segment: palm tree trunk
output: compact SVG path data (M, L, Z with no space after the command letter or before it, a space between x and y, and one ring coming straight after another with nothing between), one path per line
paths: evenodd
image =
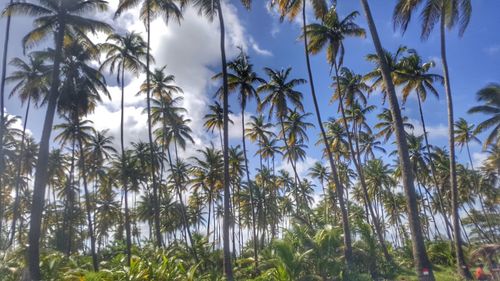
M335 186L342 216L342 225L344 233L344 254L347 267L350 266L352 254L352 246L349 222L348 216L344 200L344 194L343 186L339 178L336 166L333 159L333 155L328 141L322 121L314 86L313 78L309 55L307 34L304 31L304 47L310 87L315 109L317 120L326 149L330 166L332 171L332 176ZM306 1L303 0L302 7L302 19L303 28L305 31L306 21Z
M414 184L414 180L409 159L409 155L407 141L400 109L390 70L388 66L373 18L369 7L368 0L360 0L362 4L371 34L375 49L380 59L380 65L382 69L382 75L386 86L388 99L395 125L395 134L402 174L403 187L407 198L408 219L412 238L413 254L415 261L415 268L419 280L426 280L433 281L435 280L431 264L428 258L426 251L419 218Z
M231 260L229 231L230 225L230 190L229 157L228 146L229 144L228 127L229 118L228 113L228 86L227 65L225 49L225 29L224 20L222 12L221 2L220 0L216 3L220 29L220 45L223 80L223 100L224 118L223 122L224 144L223 154L224 164L224 208L223 231L223 243L224 265L225 274L228 281L233 281L233 272Z
M423 113L421 98L418 92L416 94L419 108L419 112L423 130L425 144L429 159L429 162L431 170L431 175L437 191L438 199L438 204L441 211L444 215L445 211L443 202L443 198L439 187L439 183L436 176L436 171L429 144L425 121ZM452 239L450 232L450 226L451 224L447 216L443 216L445 223L447 235L448 239Z
M343 95L340 89L340 79L338 71L339 66L335 60L334 64L336 81L338 86L337 85L337 90L339 98L339 104L341 112L344 127L345 127L347 134L346 134L352 159L358 174L362 189L363 195L365 201L374 226L377 237L383 253L384 257L388 263L392 263L392 258L388 252L384 237L384 233L380 225L380 221L376 218L368 191L367 185L364 177L364 173L361 167L360 158L359 146L357 144L357 157L353 145L351 137L349 133L349 128L346 117L343 101Z
M124 91L124 70L125 68L122 62L121 77L121 108L120 131L121 158L121 165L122 169L121 173L122 183L122 187L124 191L125 224L126 238L126 245L127 265L130 266L131 260L131 236L130 217L128 203L128 191L127 182L124 169L127 166L126 161L125 153L124 136L124 98L125 100Z
M9 14L6 20L6 30L5 34L2 65L2 74L0 84L0 175L4 175L4 153L3 149L4 147L3 140L5 128L4 129L5 105L4 101L5 93L5 88L6 72L7 60L9 43L11 20L11 15ZM0 199L0 216L0 233L2 233L2 229L3 211L4 209ZM3 192L3 186L2 177L0 176L0 194L4 193ZM13 5L13 0L10 0L10 5Z
M466 279L472 279L472 276L466 264L462 244L460 226L460 221L458 197L457 178L456 169L455 148L454 125L454 121L453 104L448 66L446 50L445 25L445 19L446 9L442 6L442 11L440 25L440 32L441 54L443 68L445 91L447 99L448 121L448 143L450 151L450 182L452 194L452 209L453 231L455 238L455 251L457 262L457 269L459 274Z
M255 210L254 204L253 191L252 183L250 179L246 146L245 127L245 108L246 107L242 106L242 116L241 120L242 124L242 140L243 150L245 162L245 170L247 181L247 185L249 190L250 200L250 204L252 219L253 245L254 251L254 270L258 270L258 240L256 234ZM262 160L260 163L262 164Z
M74 181L75 161L76 142L73 137L72 143L71 154L71 158L70 169L68 177L68 182L66 183L65 192L66 199L65 204L65 215L63 225L63 230L67 230L67 234L68 236L67 241L66 256L68 257L71 255L72 245L73 230L72 225L72 218L74 211L74 200L72 190Z
M88 231L90 239L90 244L94 271L97 272L99 271L99 267L95 244L96 242L96 238L95 240L93 225L91 213L92 213L91 206L91 200L87 182L87 174L85 161L85 157L82 139L78 135L78 141L80 156L79 162L80 160L81 177L83 181L85 197L85 204L87 216L88 226ZM78 125L79 123L78 115L76 121ZM77 129L78 133L80 129L77 124Z
M147 0L147 17L146 21L147 27L147 50L146 67L147 71L146 75L147 93L147 108L148 130L148 134L150 150L150 155L151 159L154 159L154 145L152 133L151 107L150 76L150 53L151 31L151 16L150 1L152 0ZM153 162L152 164L151 175L153 191L154 224L156 244L157 247L162 247L161 225L160 222L160 211L158 193L158 188L156 180L156 173Z
M283 138L284 139L282 139L285 145L286 150L289 151L290 151L290 149L286 135L285 129L284 126L284 121L282 116L279 117L282 132ZM299 186L301 185L301 181L297 171L296 165L294 160L290 157L289 161L290 161L296 182Z
M178 175L173 175L175 186L175 188L181 208L181 218L184 228L185 234L187 234L191 245L190 249L192 252L196 262L198 262L198 258L195 245L194 245L192 236L189 225L189 221L187 216L186 207L183 200L181 190L181 183L179 182ZM175 173L171 155L170 150L171 149L167 149L168 158L170 166L172 173ZM176 161L179 161L177 150L177 144L175 140L174 144ZM189 247L189 246L186 240L186 247L190 248Z
M40 143L35 176L32 205L31 210L31 217L29 235L28 262L30 278L34 280L41 280L41 274L39 265L40 259L40 252L39 252L41 228L44 205L45 190L48 179L48 168L50 138L59 94L58 93L60 81L60 66L62 59L62 49L65 30L65 26L61 25L57 31L55 37L55 53L50 92L48 98L47 109Z
M20 201L20 185L22 168L22 162L25 145L26 129L28 120L31 101L31 95L28 98L26 111L24 121L22 134L21 139L21 146L17 166L18 168L16 177L15 188L15 200L13 206L13 217L11 225L11 236L8 245L9 248L13 243L15 236L16 228L16 224L17 220L20 215L19 209ZM0 218L1 221L1 215Z

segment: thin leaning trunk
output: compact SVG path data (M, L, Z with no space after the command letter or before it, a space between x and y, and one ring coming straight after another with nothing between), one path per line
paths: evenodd
M233 281L233 272L231 260L230 239L229 231L230 225L230 191L229 156L228 147L229 143L228 128L229 119L228 112L228 86L227 63L225 49L225 29L224 20L222 12L221 1L217 1L217 12L219 20L220 30L220 45L223 80L223 101L224 117L223 123L224 145L223 149L224 169L224 207L223 230L223 247L224 269L226 277L228 281Z
M55 52L52 77L51 88L48 98L47 109L43 127L36 167L31 213L31 217L29 235L28 262L30 278L34 280L41 280L41 274L39 265L40 259L40 239L42 219L44 207L45 190L48 179L48 168L50 138L58 99L58 90L60 83L60 66L62 58L62 50L65 28L64 26L60 26L56 33Z
M122 62L121 75L121 109L120 132L121 158L122 174L122 187L124 191L124 197L125 219L126 243L126 247L127 263L129 267L131 263L131 237L130 218L128 202L128 189L127 182L125 174L125 167L127 167L125 154L124 135L124 98L125 100L124 91L124 65Z
M99 265L95 246L96 242L93 225L91 213L92 213L90 204L91 200L87 182L87 174L85 161L83 144L82 140L80 136L78 136L78 140L80 156L81 179L82 177L84 187L85 205L87 215L88 231L90 239L90 243L92 258L94 272L99 272ZM80 120L77 118L77 123ZM79 130L79 128L76 129Z
M8 247L12 246L15 238L17 220L20 215L19 209L20 201L20 190L21 174L22 170L21 168L23 163L22 162L25 145L26 130L29 114L31 101L31 97L30 95L27 102L27 106L24 121L22 134L21 139L21 146L17 166L18 168L16 177L15 188L15 198L13 206L13 217L11 225L11 236L8 245ZM0 220L2 218L0 215Z
M6 28L3 54L2 67L2 74L0 84L0 176L0 194L4 193L3 192L3 184L2 179L4 168L4 153L3 149L4 145L3 143L5 127L4 129L4 119L5 115L4 108L5 107L4 103L5 89L6 71L8 51L10 32L11 19L11 15L9 14L6 21ZM4 209L1 198L0 197L0 234L2 230L3 213ZM13 0L10 0L10 5L13 5Z
M258 241L256 233L256 225L255 214L254 201L252 183L250 179L246 146L245 129L245 109L242 105L242 116L241 120L242 124L242 138L243 150L245 162L245 170L247 181L247 185L249 189L250 200L250 204L252 219L253 244L254 252L254 269L257 270L259 265L258 260Z
M429 159L429 162L431 170L431 175L437 191L438 199L438 205L441 211L441 213L445 215L445 210L443 202L443 198L439 187L439 183L436 176L436 171L434 163L430 149L426 127L425 121L423 113L421 97L417 91L417 99L419 108L419 112L422 126L423 130L425 144ZM447 216L443 215L443 220L445 221L446 231L448 239L452 239L450 232L450 225L451 225Z
M404 129L403 121L398 101L390 70L386 60L385 56L371 12L368 2L368 0L360 0L364 10L374 45L379 58L381 58L379 63L382 70L383 79L387 90L387 94L395 126L394 130L398 151L400 166L402 173L402 178L403 188L405 192L407 204L408 218L412 239L412 248L415 261L415 269L419 280L433 281L435 280L431 264L428 258L426 251L419 218L417 204L413 175L409 158L408 146Z
M147 77L146 81L147 87L147 108L148 130L148 135L150 151L150 155L152 162L154 158L154 145L152 133L151 107L150 74L150 53L151 31L151 14L150 1L152 0L147 0L147 46L146 71ZM162 241L160 219L160 211L158 193L158 188L156 180L156 174L154 164L152 164L151 171L151 175L153 191L154 220L155 235L156 241L156 246L161 248L163 244Z
M351 262L352 254L352 245L348 215L344 199L344 188L339 178L338 172L336 167L326 133L322 121L317 99L315 91L309 55L307 33L304 32L304 44L307 68L311 90L311 94L313 99L318 125L319 125L322 137L327 153L330 166L332 171L332 175L341 211L342 221L342 225L344 233L344 255L346 260L346 264L349 268ZM303 0L302 7L303 27L305 31L306 21L306 1Z
M372 203L368 194L368 190L364 175L363 169L361 167L360 154L359 149L357 151L357 157L352 143L352 139L349 133L349 129L346 118L343 99L343 95L340 89L340 80L338 72L338 67L337 62L334 62L335 74L336 79L337 83L337 90L339 98L339 104L341 112L343 123L347 133L347 138L352 159L358 174L362 189L363 195L365 201L374 226L377 237L383 253L384 257L388 263L392 263L392 258L388 252L384 237L384 233L380 225L379 219L377 219L373 209ZM356 146L358 149L358 144Z
M441 60L442 59L445 89L447 100L448 122L448 142L450 153L450 181L452 196L452 209L453 231L455 239L455 252L457 264L457 271L464 279L472 279L472 276L467 266L462 246L458 196L457 179L456 169L455 148L454 125L454 121L453 104L450 81L446 50L445 27L445 10L443 6L440 23Z

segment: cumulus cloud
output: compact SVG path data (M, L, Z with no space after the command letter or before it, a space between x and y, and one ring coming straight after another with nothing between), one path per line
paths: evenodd
M429 138L431 138L435 139L447 137L448 133L448 126L440 123L441 124L433 125L426 124L426 128L428 135ZM413 129L412 133L418 136L419 135L423 135L423 128L419 120L411 119L409 121L414 127L414 131Z
M187 118L191 119L191 126L196 145L207 145L211 142L218 143L218 137L208 135L203 127L203 118L207 112L207 106L211 101L219 83L211 79L215 73L220 71L220 50L219 46L220 34L219 26L217 21L211 22L206 18L199 16L196 10L191 7L187 7L183 14L181 25L174 21L166 25L162 18L152 22L152 32L151 43L152 53L155 58L156 67L162 67L166 65L166 72L175 76L177 85L183 89L184 100L182 106L188 110ZM125 142L147 141L147 117L143 110L145 106L145 97L135 95L145 78L143 73L139 78L131 77L126 87L125 114ZM223 7L226 26L226 52L229 59L239 54L238 47L245 49L252 48L258 55L269 55L270 52L260 47L256 41L246 32L245 28L239 20L237 10L233 5L226 3ZM115 85L109 89L114 100L105 102L97 108L94 114L90 118L98 129L109 129L111 134L115 137L115 143L119 143L121 89ZM146 33L143 22L138 19L138 7L123 14L115 24L123 31L136 31L145 37ZM231 116L235 124L230 127L230 138L241 138L241 126L240 122L241 114ZM111 12L116 9L119 0L110 0Z

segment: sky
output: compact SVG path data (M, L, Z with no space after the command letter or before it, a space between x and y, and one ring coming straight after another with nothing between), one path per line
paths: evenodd
M197 149L212 142L218 147L218 136L206 133L203 127L203 117L206 113L219 84L210 77L221 71L218 24L199 16L194 8L187 8L180 24L173 21L167 24L160 18L152 24L152 52L156 61L156 67L166 66L166 71L176 76L176 83L185 90L183 106L187 108L195 141L184 153L185 157L195 155ZM472 123L479 123L484 116L467 114L467 110L476 103L475 93L490 82L500 82L500 34L496 28L500 28L500 17L496 14L500 7L500 1L486 0L473 1L473 15L469 26L463 37L459 37L455 29L447 33L447 47L456 119L462 117ZM280 21L276 13L267 6L268 1L253 1L251 12L245 10L239 1L226 1L223 6L227 36L226 47L229 59L237 57L239 45L248 53L255 68L261 76L266 77L262 70L266 66L277 69L292 67L292 78L307 78L303 45L298 38L300 31L300 22ZM437 29L425 42L420 41L417 15L404 35L394 31L392 23L393 0L371 0L370 4L377 28L384 48L394 52L401 44L414 49L427 61L433 60L436 64L433 72L442 73ZM136 76L127 75L125 137L126 143L147 140L147 118L143 112L145 97L136 95L145 75ZM119 139L120 109L120 93L115 76L107 74L112 100L106 100L88 117L99 130L109 129L118 145ZM431 144L443 147L447 142L446 100L442 86L437 86L440 94L439 99L429 96L423 107ZM337 107L329 103L332 92L326 56L323 52L312 57L312 67L323 119L338 118ZM368 32L367 39L347 39L344 65L362 75L375 67L364 59L366 55L375 52ZM113 15L119 0L109 0L110 11L95 16L112 24L117 32L136 31L145 36L143 24L138 18L138 9L130 10L113 22ZM16 17L12 19L12 29L8 57L23 57L21 39L32 27L32 18ZM318 135L318 129L309 129L310 141L306 160L298 165L299 173L305 176L308 167L321 159L321 148L314 145ZM234 124L230 129L231 145L241 144L240 110L236 98L232 97L230 103ZM353 11L360 11L356 21L361 27L368 28L359 1L345 1L338 1L339 14L344 16ZM35 138L39 141L46 108L42 107L32 112L28 122L28 128ZM403 114L409 117L416 128L415 133L421 133L416 99L410 98L404 107ZM375 93L369 98L369 104L377 106L377 110L368 118L371 125L376 124L376 116L384 106L379 94ZM6 109L9 114L24 115L24 109L14 96L6 101ZM297 88L304 93L304 107L307 112L314 112L309 85L304 85ZM476 166L485 156L480 144L472 144L471 148ZM246 117L256 114L256 105L251 101ZM3 44L5 21L4 17L0 21L0 39ZM465 152L458 149L457 156L462 163L467 160ZM255 145L249 145L249 155L253 155L256 149ZM99 35L94 39L102 43L107 36ZM311 114L309 122L316 124L315 116ZM0 6L4 7L9 0L0 0ZM386 147L389 152L395 148L389 143ZM308 21L313 21L312 13L308 13ZM52 42L48 40L40 49ZM7 84L7 94L12 86ZM13 70L8 66L7 75ZM378 157L388 158L379 153ZM280 166L290 169L286 164Z

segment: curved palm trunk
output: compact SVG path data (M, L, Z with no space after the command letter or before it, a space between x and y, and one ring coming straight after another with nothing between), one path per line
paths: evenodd
M150 53L151 31L151 16L150 1L152 0L147 0L147 55L146 62L147 76L146 80L147 88L147 108L148 130L148 135L150 150L150 155L151 159L154 159L154 145L152 133L151 107L150 76ZM156 172L153 166L151 170L151 175L153 191L154 223L154 227L156 243L157 248L163 246L162 240L160 218L160 210L159 203L158 188L156 178Z
M412 239L413 254L415 261L415 268L419 280L428 280L433 281L435 280L431 264L428 258L426 251L419 218L417 204L413 175L409 158L408 146L404 129L403 121L397 97L390 70L385 59L381 59L380 63L383 79L387 89L387 94L391 110L395 125L395 134L402 175L403 186L407 201L408 218ZM362 4L369 27L375 48L379 58L385 58L384 53L372 15L368 2L368 0L360 0Z
M126 240L126 247L127 263L130 267L131 259L131 235L130 216L128 202L128 188L124 169L126 166L125 150L124 139L124 82L124 67L122 63L121 76L121 108L120 131L121 158L122 164L121 162L122 170L122 187L124 191L125 224Z
M242 116L241 120L242 124L242 138L243 150L245 161L245 171L249 190L250 200L250 204L252 219L253 244L254 252L254 269L257 270L259 265L258 260L258 241L256 233L256 226L255 213L254 200L252 184L249 173L247 153L246 147L245 128L245 107L242 106Z
M4 102L5 90L6 70L8 51L10 32L11 19L11 15L7 15L6 28L3 54L2 69L2 74L0 84L0 175L4 175L4 163L3 138L5 129L4 128L4 114L5 116L4 107L5 107ZM2 231L3 212L4 210L1 198L0 197L0 234ZM3 191L2 177L0 176L0 195ZM10 5L13 5L13 0L10 0Z
M322 121L314 86L313 77L311 68L309 55L307 34L304 32L304 44L307 68L308 72L310 86L318 123L327 153L329 162L332 172L332 176L336 189L336 191L340 207L342 219L342 223L344 234L344 255L346 260L346 264L349 268L351 262L352 254L352 245L349 222L348 215L344 199L344 188L339 178L337 169L333 157L326 133ZM302 9L303 28L305 31L306 21L306 1L303 0Z
M19 209L20 201L20 185L22 168L22 159L25 147L25 142L26 130L29 114L31 101L31 97L30 95L27 102L27 106L24 121L22 134L21 139L21 145L19 157L17 165L18 168L16 177L15 188L15 200L13 206L13 217L11 225L11 236L8 245L8 247L12 246L15 237L17 220L20 215ZM1 215L0 218L1 221Z
M41 280L41 274L39 265L40 259L40 254L39 250L42 219L44 206L45 190L48 179L48 172L49 148L53 122L57 105L58 95L58 90L60 83L60 66L62 59L62 49L64 37L65 26L60 26L55 35L55 54L53 68L51 87L48 99L47 109L43 127L36 167L31 213L31 217L29 235L28 262L30 278L34 280Z
M436 171L434 163L430 149L426 127L425 121L423 113L421 98L417 92L417 99L419 108L419 112L424 136L424 140L426 145L426 149L429 156L429 162L431 170L431 175L437 191L438 199L438 203L441 213L445 214L445 210L443 202L443 198L439 187L439 183L436 176ZM443 219L445 222L447 236L450 241L452 238L450 232L450 226L451 224L447 216L443 214Z
M358 174L362 189L364 199L366 203L369 215L370 215L374 226L378 241L381 247L384 257L388 263L392 263L392 258L389 253L385 242L384 233L380 225L380 222L375 213L373 209L372 203L369 195L368 194L368 190L363 171L361 167L360 155L359 148L357 144L357 151L355 152L352 141L349 131L343 101L343 96L340 90L340 80L338 72L338 66L336 61L334 64L336 80L337 80L337 90L339 97L339 103L344 127L346 128L348 144L352 159Z
M453 103L451 89L448 65L446 51L445 26L445 15L446 11L444 7L442 7L442 11L440 25L440 32L441 54L443 69L445 89L447 100L448 122L448 143L450 151L450 180L452 195L452 209L453 231L455 238L455 251L457 262L457 269L459 274L466 279L472 279L472 275L468 269L462 247L462 243L460 225L460 221L458 197L457 178L456 169L455 148Z
M228 113L228 87L227 64L225 49L225 29L224 20L222 12L221 1L219 0L216 5L220 28L220 45L223 80L223 100L224 118L223 123L224 145L223 149L224 169L224 208L223 231L223 240L224 266L225 274L228 281L233 281L233 272L231 259L229 227L230 229L230 188L229 159L228 146L229 144L228 127L229 118Z
M81 176L83 183L84 187L85 205L87 215L88 231L90 239L90 243L91 251L92 256L93 268L95 272L99 271L99 267L95 244L96 244L92 219L91 200L87 182L87 174L85 161L85 157L82 140L80 136L78 136L78 141L80 156L79 163L80 161ZM77 126L77 132L81 129ZM77 125L79 120L77 116Z

